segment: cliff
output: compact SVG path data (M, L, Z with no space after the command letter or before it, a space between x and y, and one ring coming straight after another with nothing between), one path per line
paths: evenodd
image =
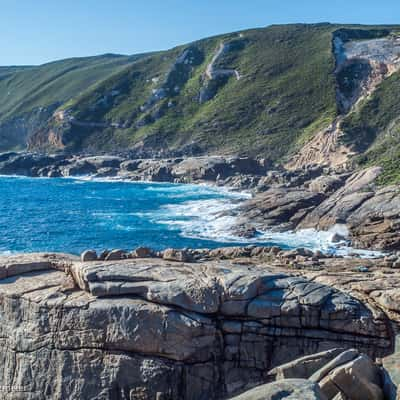
M257 260L242 259L222 260L214 258L191 263L152 258L83 262L66 255L34 255L2 257L0 261L1 329L0 371L2 398L37 399L79 398L94 399L218 399L264 382L272 368L301 356L335 348L357 348L373 357L383 356L392 352L393 335L389 316L373 303L364 303L351 295L318 282L313 278L289 273L280 267Z

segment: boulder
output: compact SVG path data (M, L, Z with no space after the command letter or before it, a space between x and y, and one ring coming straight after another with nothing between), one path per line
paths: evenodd
M320 369L313 374L310 378L311 381L318 382L320 381L333 370L338 367L351 361L358 357L360 354L358 350L354 349L349 349L349 350L342 352L336 357L325 365Z
M347 363L341 365L334 369L319 382L320 389L328 399L333 399L338 393L342 393L343 395L351 400L383 400L383 392L380 386L380 376L378 368L368 356L364 355L360 355Z
M273 376L276 380L280 380L293 378L306 379L310 378L312 375L323 367L330 361L343 352L343 348L335 348L311 355L300 358L285 364L279 366L269 372L269 375Z
M128 258L128 253L124 250L119 249L115 249L111 251L110 251L105 258L106 261L111 261L120 260Z
M94 261L98 260L97 252L94 250L85 250L81 255L81 261L85 262L90 261Z
M386 400L400 400L400 335L398 335L396 342L395 353L387 357L383 358L382 363L383 387L384 392Z
M271 383L257 387L231 399L232 400L326 400L319 388L318 385L309 381L301 379L288 379Z
M180 262L184 262L189 260L189 254L184 250L179 250L170 248L165 250L164 249L163 256L164 260L175 261Z
M104 250L99 254L98 259L103 261L106 260L106 259L110 252L110 251L106 249Z
M154 255L154 251L151 249L147 247L139 247L132 252L132 257L135 258L145 258L150 257Z
M225 178L233 174L232 165L229 165L224 157L197 157L195 158L189 158L185 159L173 167L172 174L175 178L188 181L199 180L215 181L217 177L221 178Z

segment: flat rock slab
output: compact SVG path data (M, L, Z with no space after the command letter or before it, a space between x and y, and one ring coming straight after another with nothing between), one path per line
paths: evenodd
M140 259L111 262L74 263L71 270L74 277L80 288L98 297L105 297L127 295L134 295L149 301L207 315L216 313L232 318L240 317L259 320L267 326L276 326L278 322L292 328L305 327L343 333L356 333L361 336L368 332L374 332L375 337L386 337L386 328L381 321L373 320L371 311L349 295L318 283L311 282L305 278L291 276L255 266L244 266L221 261L196 264L170 262L158 259Z
M264 381L270 369L299 357L338 347L355 347L372 355L386 355L390 350L390 336L384 319L376 315L359 301L344 293L303 277L294 277L267 266L261 267L227 261L213 261L191 264L152 258L81 263L72 258L50 257L51 263L43 265L43 270L25 270L19 274L0 279L0 382L0 398L16 398L3 393L7 388L19 385L24 388L24 398L33 399L36 393L48 393L49 398L149 399L168 398L187 400L221 399ZM32 258L20 258L21 265L30 265ZM10 258L2 260L3 265L11 265Z
M70 265L73 260L77 260L77 258L71 255L63 254L32 253L31 253L26 254L20 254L0 257L0 279L35 271L45 270L53 268L62 268L65 266Z

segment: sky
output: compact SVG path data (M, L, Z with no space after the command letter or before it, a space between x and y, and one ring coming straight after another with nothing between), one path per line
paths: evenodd
M205 0L7 0L0 0L0 65L34 65L64 58L110 53L131 54L166 49L195 40L217 34L258 27L264 27L272 24L328 22L374 24L400 24L400 0Z

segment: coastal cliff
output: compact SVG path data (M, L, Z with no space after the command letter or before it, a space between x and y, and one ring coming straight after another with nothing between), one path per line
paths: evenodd
M393 351L393 328L398 323L399 309L379 303L357 299L357 287L340 286L340 291L319 281L310 271L295 273L262 258L239 258L223 260L217 258L189 263L156 258L131 258L123 260L82 262L75 257L66 255L32 254L34 255L2 257L0 261L1 333L0 368L2 399L38 399L75 398L98 399L220 399L267 381L276 373L271 369L302 356L339 348L324 357L325 362L346 349L355 348L373 358L388 355ZM379 269L371 269L372 274L382 273ZM351 280L363 279L353 273ZM167 252L163 258L172 258Z

